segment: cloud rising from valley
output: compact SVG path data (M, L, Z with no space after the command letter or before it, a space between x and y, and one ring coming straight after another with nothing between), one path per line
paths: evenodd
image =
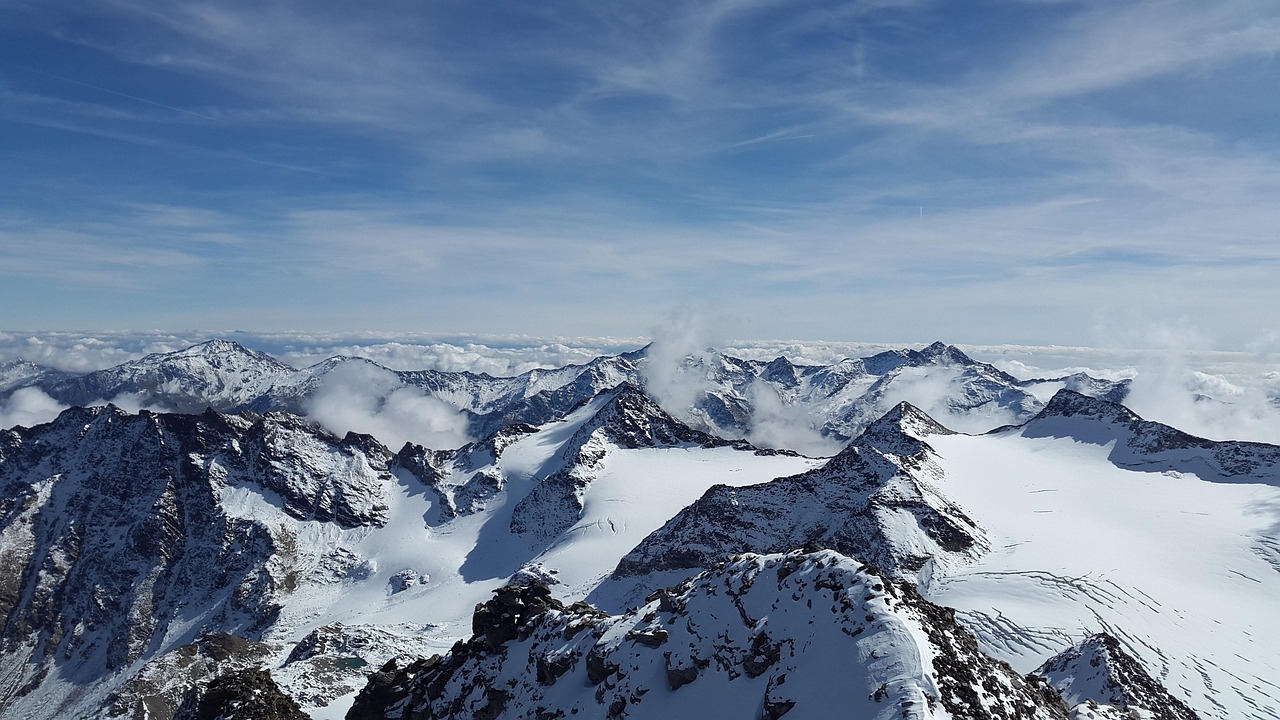
M393 373L369 363L357 360L344 363L325 376L320 386L304 405L308 416L340 437L351 431L372 435L394 453L408 441L433 449L455 448L469 442L466 416L451 405L417 388L403 386Z

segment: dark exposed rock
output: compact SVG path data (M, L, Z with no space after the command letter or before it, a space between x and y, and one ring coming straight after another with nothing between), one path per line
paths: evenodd
M201 692L192 692L174 714L174 720L310 720L298 704L282 692L266 670L250 668L227 673L216 678Z
M383 720L389 717L388 710L400 704L408 698L410 681L418 674L429 671L439 665L441 657L437 655L424 659L419 659L403 665L396 658L389 661L369 677L366 685L357 696L346 716L346 720Z
M564 610L564 605L552 597L550 589L545 585L536 582L525 586L505 586L494 591L495 597L485 603L477 605L473 617L473 634L484 639L486 646L492 651L498 650L503 644L520 636L523 626L532 619L550 610Z
M224 416L210 411L199 415L130 413L110 406L67 409L51 424L0 432L0 515L6 540L0 548L0 646L27 655L19 687L36 679L44 665L55 662L114 670L149 656L187 607L207 609L195 631L219 631L253 640L279 616L282 598L295 588L296 539L288 530L228 512L222 500L227 492L256 494L296 518L325 520L347 527L381 525L387 516L384 486L391 481L385 449L358 435L341 441L293 416Z

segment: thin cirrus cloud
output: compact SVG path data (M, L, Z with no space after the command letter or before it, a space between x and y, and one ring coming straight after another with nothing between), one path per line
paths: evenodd
M354 9L334 3L147 3L15 3L0 51L0 122L8 138L0 260L5 300L23 297L33 309L27 327L272 325L261 329L311 328L636 335L675 303L719 301L754 319L756 335L881 338L938 335L938 327L975 342L1053 341L1089 342L1096 317L1135 303L1160 308L1162 289L1185 287L1169 315L1190 313L1239 348L1274 328L1274 319L1231 311L1243 299L1256 308L1280 303L1262 269L1277 264L1280 169L1268 70L1280 45L1280 10L1265 2L824 2L496 3L480 12L450 3ZM869 312L819 320L832 303ZM912 298L885 302L908 287Z

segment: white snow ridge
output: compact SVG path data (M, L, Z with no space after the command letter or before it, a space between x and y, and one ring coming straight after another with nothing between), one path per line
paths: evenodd
M1210 441L1140 418L1122 404L1128 385L1083 376L1017 379L941 343L817 367L704 352L655 374L646 350L510 377L435 371L392 371L356 358L333 358L299 371L234 343L217 341L80 376L18 362L5 366L0 402L23 390L69 406L50 422L0 430L0 719L341 718L846 718L1274 720L1280 713L1280 446ZM435 447L407 431L333 434L308 407L341 412L324 388L353 374L377 381L341 385L384 422L404 396L448 411L461 447ZM182 412L128 411L99 403L123 395ZM654 376L682 383L683 407L645 384ZM757 447L792 437L805 448ZM794 452L831 446L821 458ZM803 433L775 425L802 421Z

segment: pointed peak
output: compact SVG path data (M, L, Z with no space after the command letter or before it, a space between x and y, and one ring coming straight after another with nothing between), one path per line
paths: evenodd
M903 401L872 423L836 457L868 448L887 454L901 456L914 456L930 448L923 440L931 435L951 435L956 434L939 423L923 411L908 402Z
M208 355L234 353L258 355L258 353L234 341L215 338L191 346L172 354L179 355L191 354Z
M1198 716L1185 704L1173 696L1145 670L1140 661L1126 651L1118 639L1105 632L1092 635L1048 660L1035 671L1034 675L1044 678L1070 706L1092 702L1127 710L1137 709L1144 710L1163 720L1196 720Z
M617 386L600 394L608 396L608 400L597 410L593 418L578 432L602 429L614 443L630 448L668 446L692 443L709 446L721 444L728 445L730 442L691 428L668 413L635 384L629 381L625 381Z
M939 341L935 341L920 351L920 355L926 360L932 363L949 363L970 365L976 362L962 351L954 346Z
M922 438L930 435L952 435L956 433L938 422L927 413L916 406L907 401L901 401L868 427L895 428L918 438Z

